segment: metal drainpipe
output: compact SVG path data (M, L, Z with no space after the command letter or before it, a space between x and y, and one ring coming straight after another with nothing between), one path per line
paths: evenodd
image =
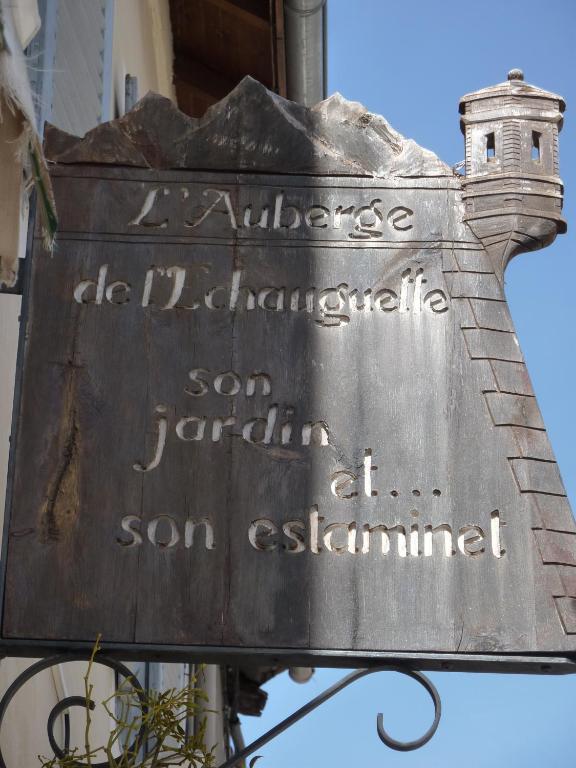
M287 97L292 100L310 107L327 96L327 0L284 0L285 43L286 53Z

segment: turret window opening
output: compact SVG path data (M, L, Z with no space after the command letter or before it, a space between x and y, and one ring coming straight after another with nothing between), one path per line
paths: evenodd
M491 162L496 159L495 154L495 134L496 133L492 132L486 135L486 161Z
M540 162L541 158L540 151L540 145L541 133L536 131L532 131L531 159L536 162Z

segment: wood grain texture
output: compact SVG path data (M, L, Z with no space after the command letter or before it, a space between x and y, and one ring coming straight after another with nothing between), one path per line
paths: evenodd
M372 179L324 173L297 176L279 159L276 174L244 173L255 153L250 145L229 172L60 165L52 173L60 214L60 245L51 259L36 241L32 258L7 537L2 637L13 644L90 643L100 631L110 649L195 649L228 659L245 651L298 658L312 650L325 660L377 658L378 654L457 654L466 659L481 654L564 654L576 651L571 569L576 570L576 529L510 319L501 281L466 223L458 178L428 175L410 179L391 171ZM130 149L152 158L144 129L133 129ZM81 159L97 151L97 140L67 149ZM126 125L99 132L104 143L119 130L127 142ZM411 167L418 150L410 149L405 162Z

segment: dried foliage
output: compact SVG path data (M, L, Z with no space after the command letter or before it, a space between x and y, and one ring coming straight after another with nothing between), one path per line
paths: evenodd
M189 768L209 768L214 764L213 748L207 749L205 745L205 720L189 735L186 730L186 724L190 717L197 717L207 711L204 705L207 697L203 690L194 687L195 679L191 679L189 685L182 689L170 689L163 692L153 691L138 691L134 680L129 679L102 704L114 725L106 744L96 747L91 744L92 711L94 707L91 677L99 644L97 643L93 650L84 679L85 710L84 749L72 748L66 756L47 758L42 756L38 758L43 768L94 768L98 765L110 768L167 768L171 766L185 766ZM143 730L146 734L141 747L138 736Z

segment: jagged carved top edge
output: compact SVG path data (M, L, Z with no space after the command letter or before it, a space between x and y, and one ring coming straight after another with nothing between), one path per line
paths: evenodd
M310 108L284 99L250 77L245 77L235 89L198 119L189 117L176 108L170 100L150 92L123 117L97 126L82 138L73 136L52 126L47 126L45 134L45 154L49 161L61 164L103 164L158 169L184 169L346 175L376 177L454 177L454 172L435 155L394 130L383 117L370 113L362 104L346 100L338 93Z

